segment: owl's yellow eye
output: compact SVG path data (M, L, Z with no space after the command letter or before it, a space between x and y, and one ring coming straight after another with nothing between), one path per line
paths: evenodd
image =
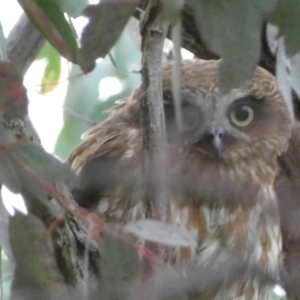
M236 107L230 114L230 119L233 124L239 127L244 127L249 125L253 122L255 114L254 115L254 110L251 106L247 105L243 105L243 106Z

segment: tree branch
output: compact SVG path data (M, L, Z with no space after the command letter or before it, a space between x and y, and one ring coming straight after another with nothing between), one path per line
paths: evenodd
M7 51L9 60L13 62L18 66L20 71L23 76L31 64L34 60L41 49L45 42L45 38L41 34L34 26L27 17L24 12L14 27L11 32L7 39Z
M169 22L164 18L161 5L159 0L150 0L141 23L142 43L142 51L143 55L142 62L142 101L141 105L142 109L142 127L144 131L143 135L145 150L145 170L147 170L146 176L150 178L151 187L147 189L146 196L147 201L150 205L149 217L168 222L170 211L166 176L167 164L166 141L166 132L163 103L162 76L162 54L164 42L166 36L169 28ZM167 260L167 253L161 246L159 249L159 255L162 260Z

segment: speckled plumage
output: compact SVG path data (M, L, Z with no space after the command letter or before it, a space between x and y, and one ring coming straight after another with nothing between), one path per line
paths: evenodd
M281 263L281 242L280 225L274 188L274 182L277 171L277 159L287 148L291 133L291 125L289 113L277 87L274 77L262 69L257 67L253 80L242 88L232 90L228 95L221 95L217 87L218 77L218 61L187 61L182 64L182 85L183 117L186 123L184 132L178 132L174 121L171 88L171 64L166 65L163 70L163 86L170 161L169 178L171 189L171 221L178 226L186 228L194 234L198 241L198 246L194 249L174 249L174 265L194 259L199 265L209 264L218 271L218 266L228 251L239 253L243 261L251 267L255 267L276 277ZM143 146L143 140L140 122L140 106L141 92L138 88L124 103L116 107L109 119L93 128L84 135L82 143L73 151L68 160L72 167L78 173L78 184L74 190L75 197L79 203L87 207L98 205L99 210L108 222L123 223L147 216L147 206L143 201L140 185L142 180L141 166ZM260 285L257 279L250 278L245 272L238 281L226 280L216 288L205 291L191 299L269 299L271 287ZM232 112L242 106L242 117L247 105L252 107L256 116L248 127L239 127L232 123ZM222 134L214 131L222 129Z

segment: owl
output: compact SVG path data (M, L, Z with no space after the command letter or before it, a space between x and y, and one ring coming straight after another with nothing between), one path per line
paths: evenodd
M188 295L189 299L271 299L272 286L260 283L260 279L244 270L259 270L263 274L269 274L274 278L278 278L282 259L282 241L276 195L274 184L278 169L277 159L287 150L292 131L290 114L276 84L275 78L269 73L261 68L257 67L251 80L241 88L233 89L225 95L220 92L218 82L219 61L206 61L192 60L181 62L182 88L181 110L183 125L179 131L175 118L171 78L172 62L163 66L163 94L167 136L168 165L166 174L170 192L170 222L177 227L187 229L195 238L198 244L194 247L174 250L172 254L172 263L177 267L188 263L211 270L217 275L226 261L236 258L237 263L247 266L237 277L225 276L213 286L193 289ZM77 181L73 191L76 202L89 209L97 209L106 222L114 224L125 224L133 220L147 218L149 206L143 192L149 184L142 167L144 154L143 131L141 124L141 88L137 88L129 98L115 108L110 117L84 134L82 143L77 146L68 158L68 162L76 173Z

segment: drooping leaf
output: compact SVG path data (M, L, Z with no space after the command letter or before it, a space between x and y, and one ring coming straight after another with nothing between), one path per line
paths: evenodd
M231 89L242 85L251 78L256 65L259 59L261 39L261 32L264 15L274 9L276 1L267 1L262 4L260 0L250 1L232 0L224 1L190 0L193 9L197 27L201 35L209 48L222 58L220 66L220 74L219 79L220 87L223 92L227 92Z
M169 21L174 25L176 23L180 16L181 10L184 4L184 0L163 0L161 1L163 6L164 12Z
M103 280L109 283L113 283L128 281L132 281L137 274L139 267L139 259L138 255L137 250L117 238L106 235L102 241L100 250L101 252L101 268L102 276Z
M181 247L196 247L197 241L195 237L188 231L184 228L169 224L166 224L160 221L147 219L127 223L124 227L126 231L136 235L141 238L145 239L149 241L158 243L170 246Z
M25 87L24 87L22 82L22 78L18 70L17 66L10 62L4 61L0 61L0 111L12 117L19 117L23 116L27 114L28 104L28 100Z
M40 178L48 182L69 182L73 180L73 174L69 166L62 162L58 159L52 155L46 152L43 148L38 145L27 143L20 143L18 144L10 145L9 148L12 154L19 158L25 166L31 170L35 174Z
M268 21L277 26L278 26L280 35L284 36L285 45L286 51L287 56L290 57L296 54L300 49L300 2L296 0L279 0L276 10L272 13L268 19Z
M68 166L53 156L44 151L44 149L38 145L27 143L17 143L8 145L2 144L0 154L0 165L1 173L0 173L2 181L12 192L19 193L26 190L39 198L43 197L49 193L48 185L57 182L65 182L70 183L73 179L73 174L69 166Z
M1 184L4 184L11 192L16 193L20 193L22 189L22 183L19 174L18 174L12 161L8 158L6 154L1 151L0 152L0 180Z
M4 35L2 25L0 21L0 60L6 60L8 59L7 55L6 46L6 40Z
M276 58L277 63L276 64L276 76L278 85L290 113L291 119L294 120L294 110L292 98L292 92L287 67L287 63L288 63L284 48L283 39L281 38L278 43L278 46Z
M295 56L290 59L290 82L292 87L297 94L300 100L300 54L296 54Z
M88 4L88 0L56 0L59 5L63 11L67 13L69 15L74 18L76 18L81 15L81 14L83 10Z
M3 200L2 194L0 194L0 240L1 250L3 250L5 254L9 259L9 260L13 261L13 257L9 236L8 227L10 215L7 209L5 208ZM2 260L3 257L0 258ZM1 252L0 255L1 257Z
M42 78L41 85L41 93L45 94L46 93L50 92L54 89L55 89L58 84L61 73L61 60L59 55L57 51L48 43L46 43L40 53L37 59L41 59L45 58L47 60L47 64Z
M267 24L266 31L266 37L268 46L273 56L276 56L276 54L278 47L278 42L280 38L278 34L278 27L275 26L271 24Z
M24 215L18 214L11 218L9 226L11 245L16 263L16 267L14 277L12 288L12 299L64 299L66 288L61 275L57 267L53 253L53 248L51 243L49 234L45 226L38 218L33 215Z
M18 0L18 1L30 19L37 28L62 56L76 64L77 62L77 56L78 48L75 36L70 26L66 20L64 16L63 12L55 0Z
M84 28L81 39L81 44L79 64L84 72L87 73L94 69L96 58L105 57L116 42L126 24L139 2L138 0L105 0L97 5L92 5L87 7L84 12L84 15L89 18L89 24Z

